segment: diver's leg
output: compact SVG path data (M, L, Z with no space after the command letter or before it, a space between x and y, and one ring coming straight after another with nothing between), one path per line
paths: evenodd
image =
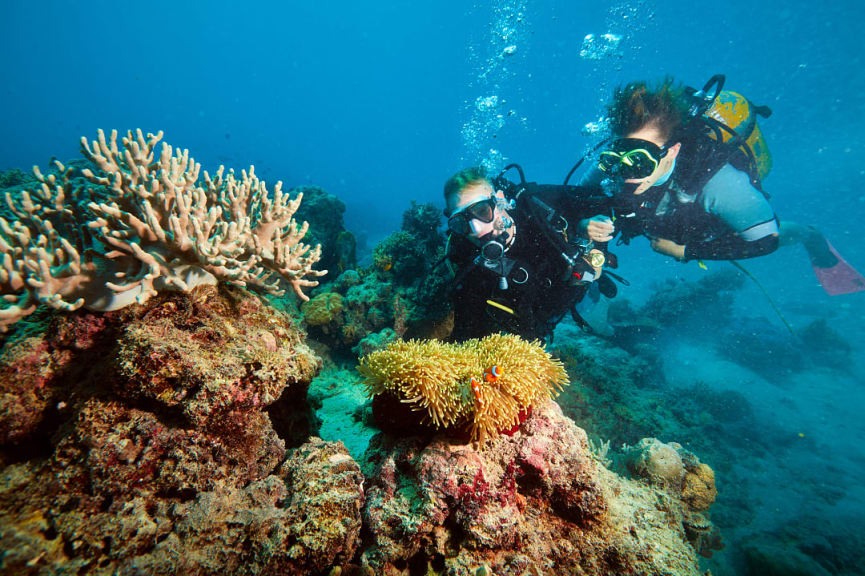
M783 221L779 227L779 242L781 247L799 243L805 247L813 266L820 268L830 268L838 263L838 259L834 255L829 243L819 230L812 226L803 225L795 222Z
M847 294L865 290L865 278L844 260L824 236L815 227L802 225L794 222L781 222L779 230L779 242L782 246L800 243L806 248L813 269L821 285L828 294L832 295Z

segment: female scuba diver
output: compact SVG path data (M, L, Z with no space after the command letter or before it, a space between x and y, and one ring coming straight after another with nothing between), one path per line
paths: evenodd
M680 260L736 260L769 254L782 245L801 243L808 252L813 267L823 288L831 295L865 290L865 279L842 258L817 229L790 222L780 223L762 190L761 179L768 171L772 161L755 121L757 115L767 116L772 113L767 107L755 107L739 94L722 91L724 76L714 76L701 91L676 86L668 77L653 91L642 81L617 89L608 110L613 139L600 154L598 166L585 175L582 185L606 188L612 199L613 218L599 215L579 222L582 234L594 241L607 242L618 232L625 243L639 234L649 237L653 250Z

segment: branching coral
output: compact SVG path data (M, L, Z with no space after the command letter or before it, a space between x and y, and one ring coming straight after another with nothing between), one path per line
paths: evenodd
M33 193L23 192L17 200L7 194L6 203L17 219L10 221L0 218L0 295L9 304L0 311L0 329L31 313L39 303L61 310L73 310L83 306L95 310L114 310L136 302L143 303L162 289L188 291L196 285L219 280L273 294L282 294L280 280L286 281L301 300L308 300L301 289L318 284L315 278L327 273L311 269L320 257L320 248L301 243L309 225L298 225L293 217L301 202L302 193L291 199L278 182L271 195L252 167L238 178L221 166L212 178L206 171L200 181L201 166L184 150L175 150L164 142L158 154L156 148L163 134L128 133L119 144L116 130L107 138L100 129L97 140L90 144L82 137L82 153L98 170L85 169L82 174L97 191L77 188L58 162L61 178L34 171L42 187Z
M555 396L568 381L567 374L560 362L554 359L536 342L528 342L512 335L494 335L478 340L470 340L462 344L450 344L437 341L398 341L361 359L358 369L365 378L365 385L371 395L390 394L423 414L423 418L439 429L467 425L473 440L481 441L501 430L509 429L519 422L519 414L542 400ZM485 378L483 373L488 372L496 365L498 377ZM473 393L472 385L473 378L477 391Z
M80 308L84 303L84 298L76 295L82 285L88 282L93 269L82 265L80 252L72 242L80 243L81 237L66 237L77 230L75 215L66 202L66 189L53 174L46 177L36 167L33 171L40 183L40 188L32 192L22 192L17 200L6 194L7 207L17 219L8 221L0 216L0 296L7 305L0 309L0 330L33 312L40 303L55 309L70 311ZM57 166L62 172L65 168L58 161Z

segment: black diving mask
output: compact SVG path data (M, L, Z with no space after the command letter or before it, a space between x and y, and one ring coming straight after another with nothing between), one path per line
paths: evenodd
M462 235L467 235L471 232L470 220L474 219L484 223L488 223L492 222L495 216L495 209L497 201L495 197L490 197L469 205L455 212L448 217L448 228L451 232Z

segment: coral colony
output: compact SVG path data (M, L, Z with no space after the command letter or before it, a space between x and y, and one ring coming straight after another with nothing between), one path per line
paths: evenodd
M301 299L307 300L301 289L318 284L312 279L327 272L311 269L320 256L320 247L313 249L301 242L308 224L299 227L293 218L303 196L290 200L277 183L271 196L251 166L239 179L221 167L212 178L204 171L203 184L198 181L201 167L188 153L164 144L158 157L155 148L163 136L128 132L118 147L116 130L108 140L100 129L97 141L90 144L82 137L82 153L97 169L84 169L81 174L97 191L70 181L62 164L56 164L62 176L44 175L35 167L34 172L42 186L31 193L23 192L17 201L7 194L6 203L17 220L0 219L0 255L0 293L10 306L0 310L0 327L5 327L32 313L39 303L57 310L73 311L82 307L100 311L116 310L134 303L143 304L160 290L188 291L199 284L214 284L219 280L273 294L280 294L279 279L285 280Z

